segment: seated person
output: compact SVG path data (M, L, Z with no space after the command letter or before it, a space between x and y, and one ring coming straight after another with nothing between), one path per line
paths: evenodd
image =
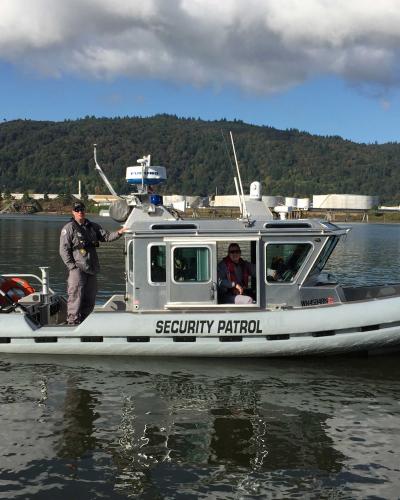
M301 266L308 251L308 247L304 245L298 245L294 250L291 256L285 260L282 256L273 256L270 267L267 267L267 281L281 281L288 282L292 281L294 277L297 273Z
M247 289L250 275L255 275L255 266L241 258L241 251L238 243L230 243L228 250L228 254L218 265L218 277L219 299L219 303L244 304L249 304L253 303L253 298L249 295Z
M186 281L189 279L188 276L188 266L186 260L180 256L178 252L177 251L174 260L174 277L175 281Z
M283 257L279 256L275 256L272 258L271 267L267 269L267 281L282 281L283 279L283 275L286 270L286 266L284 262Z

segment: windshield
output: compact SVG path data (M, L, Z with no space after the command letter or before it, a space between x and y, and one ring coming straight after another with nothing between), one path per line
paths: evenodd
M339 236L331 236L326 244L317 261L311 271L309 275L321 273L325 266L329 258L337 244L339 240Z
M312 248L311 244L307 243L270 243L266 245L266 278L267 282L294 282L295 278L309 253Z

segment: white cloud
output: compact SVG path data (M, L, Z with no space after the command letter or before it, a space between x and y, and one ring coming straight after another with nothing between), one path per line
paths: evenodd
M249 91L268 92L282 90L317 75L336 75L356 85L375 85L387 88L398 85L400 81L399 63L400 59L400 7L396 0L225 0L48 0L4 0L0 4L0 58L47 75L60 76L67 74L98 78L112 78L120 76L149 77L198 85L210 84L219 87L226 84L238 86Z

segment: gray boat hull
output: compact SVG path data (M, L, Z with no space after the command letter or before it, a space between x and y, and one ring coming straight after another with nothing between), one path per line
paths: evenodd
M270 310L237 310L233 307L217 311L206 310L147 312L95 311L81 324L74 327L60 325L40 327L31 322L27 316L21 312L0 315L0 352L13 353L48 354L209 357L272 357L322 355L338 355L358 352L381 353L400 349L400 297L386 298L312 307Z

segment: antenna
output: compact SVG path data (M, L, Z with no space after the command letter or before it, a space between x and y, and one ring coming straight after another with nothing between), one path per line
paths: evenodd
M243 218L243 206L242 199L240 195L238 183L237 177L235 175L234 177L234 181L236 192L236 193L238 197L240 212L240 213Z
M238 181L236 175L235 169L233 165L231 159L231 157L223 131L221 128L221 132L223 139L223 141L232 171L235 189L238 200L240 212L241 217L243 217L243 205L239 190Z
M241 211L244 218L248 218L249 216L246 206L241 178L239 166L237 159L233 136L232 132L230 130L230 134L231 140L234 156L237 172L238 179L240 190L240 195L237 185L237 180L235 176L235 184L237 191L238 196L239 198Z
M145 188L145 175L148 171L148 167L150 167L151 161L151 155L147 155L142 158L137 160L137 164L141 165L141 190L138 189L139 193L143 194L148 193L149 189L149 185L147 183Z
M97 157L96 150L97 144L94 144L94 154L95 168L99 173L104 182L112 195L118 197L119 197L104 173L97 161Z

